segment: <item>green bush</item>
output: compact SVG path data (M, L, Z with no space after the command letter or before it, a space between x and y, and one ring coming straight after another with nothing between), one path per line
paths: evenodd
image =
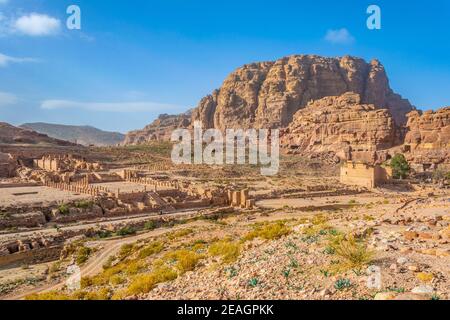
M66 204L61 204L58 208L60 214L64 215L68 215L70 211L70 209L68 205Z
M132 227L130 226L126 226L117 231L116 234L119 236L123 236L132 235L136 234L136 230Z
M335 283L334 287L335 287L336 290L340 290L341 291L348 288L352 287L352 284L350 280L348 279L338 279Z
M396 179L406 179L408 176L411 170L409 165L404 155L400 154L396 154L392 159L390 165L392 167L393 171L393 177Z
M144 226L145 230L151 230L149 231L156 229L156 225L154 221L150 220L151 221L147 221Z
M82 246L84 247L80 247L77 252L76 262L78 265L82 265L83 264L88 260L91 253L92 253L92 249L87 247Z
M86 200L82 200L75 203L75 207L81 209L91 209L93 207L94 203L91 201Z

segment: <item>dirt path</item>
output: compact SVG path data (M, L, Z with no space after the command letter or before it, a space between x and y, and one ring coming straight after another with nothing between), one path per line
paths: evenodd
M177 230L208 225L209 223L205 221L197 221L190 224L177 226L169 229L159 229L142 234L130 237L118 239L93 242L103 246L81 269L81 277L91 277L96 275L103 270L103 266L111 256L115 256L123 245L134 243L137 241L159 236ZM43 285L43 286L28 290L19 294L2 297L2 300L22 300L28 295L53 291L62 289L66 283L66 278L57 283Z

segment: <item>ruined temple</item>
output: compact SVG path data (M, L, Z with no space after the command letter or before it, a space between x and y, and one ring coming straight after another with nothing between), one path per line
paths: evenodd
M64 172L80 170L93 171L103 170L102 169L101 165L98 163L89 162L82 158L72 155L47 155L49 156L44 156L40 159L35 159L34 162L35 167L39 168L46 171L55 172Z
M341 166L340 180L342 184L359 186L370 190L381 186L391 181L393 175L392 168L388 167L383 167L379 165L371 165L361 162L348 161Z

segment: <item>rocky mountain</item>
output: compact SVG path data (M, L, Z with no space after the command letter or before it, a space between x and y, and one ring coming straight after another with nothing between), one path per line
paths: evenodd
M415 109L410 103L392 91L383 65L375 59L369 63L362 59L348 56L337 58L328 58L312 55L295 55L272 62L252 63L237 69L227 77L220 88L202 99L197 108L190 113L176 116L163 115L153 123L142 130L130 132L125 140L125 144L134 144L154 140L169 139L173 129L181 127L192 127L193 121L200 121L205 128L216 128L222 130L229 128L276 128L287 129L290 134L284 137L287 146L298 151L334 151L342 153L352 149L375 150L401 143L399 136L404 136L404 131L400 130L408 123L406 115Z
M76 145L70 142L52 138L44 134L39 133L32 130L13 126L7 123L0 122L0 144L28 144L35 145L42 144L56 146L74 146Z
M287 127L292 121L295 113L306 106L311 100L317 100L329 96L339 96L347 92L353 92L359 95L363 104L372 104L377 108L387 108L398 126L406 124L406 114L413 110L413 106L409 102L393 92L389 85L389 81L384 68L381 63L376 60L368 63L362 59L348 56L340 58L328 58L312 55L297 55L283 58L274 62L265 62L249 64L238 69L228 76L220 89L201 100L198 108L193 111L193 120L200 120L206 128L217 128L222 130L228 128L247 128L251 127L262 128L280 128Z
M122 143L126 136L117 132L108 132L89 126L79 126L61 125L45 123L28 123L21 126L23 128L30 129L57 139L73 142L87 146L91 145L102 146L107 146L116 145Z
M362 104L360 95L353 93L346 93L340 96L330 96L308 103L306 107L295 114L292 122L282 136L281 145L292 153L322 153L333 152L342 158L350 158L351 152L370 152L392 148L397 141L396 134L396 129L393 118L387 109L378 109L372 104Z
M164 114L159 116L154 122L147 126L143 129L130 132L126 135L124 142L125 145L133 145L140 144L152 141L166 141L170 140L173 130L180 128L186 128L190 126L192 116L190 111L179 115L170 115Z

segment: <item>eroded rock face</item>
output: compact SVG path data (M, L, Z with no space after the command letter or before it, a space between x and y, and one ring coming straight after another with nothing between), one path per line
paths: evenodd
M450 147L450 107L446 107L436 111L437 112L429 111L422 113L419 111L414 111L408 114L408 121L407 126L409 131L405 139L405 143L411 146L413 150L425 150L445 148Z
M353 93L346 93L340 96L327 97L316 101L310 102L306 107L295 114L293 121L283 135L281 145L291 152L304 154L313 153L333 152L343 159L352 159L352 153L366 153L373 154L377 151L391 148L398 141L393 118L387 109L377 109L374 105L362 104L360 95Z
M413 163L431 164L450 163L450 106L436 111L428 111L423 113L419 111L414 111L408 114L408 122L407 124L408 132L405 139L405 144L410 150L409 158Z
M274 62L255 63L243 66L229 75L219 90L203 99L193 113L193 120L201 121L206 128L217 128L223 130L229 128L283 128L288 126L292 120L295 113L306 106L312 100L316 100L329 96L338 96L348 92L353 92L360 95L362 104L372 104L377 108L387 108L391 113L396 123L400 126L406 124L406 114L414 109L411 104L392 91L383 66L376 60L368 63L361 59L347 56L340 58L327 58L311 55L298 55L284 58Z
M165 114L161 115L151 124L147 126L143 129L130 132L127 134L124 143L126 145L131 145L142 144L147 142L156 141L169 141L171 137L173 130L180 128L186 128L190 126L191 122L191 111L183 114L177 115L169 115Z

